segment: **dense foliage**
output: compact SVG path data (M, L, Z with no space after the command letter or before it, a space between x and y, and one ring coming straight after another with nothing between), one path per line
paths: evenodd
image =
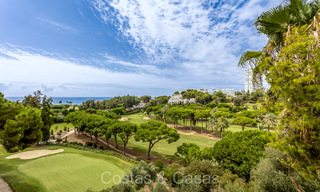
M230 133L225 137L221 140L216 143L213 148L214 151L213 156L216 161L223 167L229 170L243 178L244 178L248 181L250 177L250 172L253 167L258 163L260 158L262 157L265 146L269 141L269 137L267 133L263 131L242 131L240 132Z
M30 107L25 107L18 103L11 102L3 98L3 94L0 93L0 142L8 152L16 152L23 149L27 148L38 142L43 138L41 130L43 127L43 122L41 116L41 112L39 109Z

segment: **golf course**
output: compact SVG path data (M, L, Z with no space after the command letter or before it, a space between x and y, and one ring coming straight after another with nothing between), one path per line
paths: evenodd
M115 183L103 184L102 179L106 182L115 175L122 176L130 171L132 164L115 157L70 148L57 146L47 146L43 147L32 148L28 150L34 152L45 149L50 150L63 149L63 152L32 159L6 159L6 157L13 155L5 152L1 146L0 152L0 173L2 177L9 185L13 191L22 191L26 192L39 191L54 191L69 192L84 191L88 189L97 190L101 190L111 186ZM104 174L101 179L102 172L110 172L111 174Z

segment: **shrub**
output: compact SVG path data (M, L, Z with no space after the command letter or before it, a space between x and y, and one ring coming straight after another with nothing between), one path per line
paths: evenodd
M104 150L104 147L102 146L99 147L100 150Z
M137 165L133 166L133 167L131 170L131 174L128 174L124 176L122 181L125 182L131 182L135 184L137 190L138 190L144 187L145 185L150 183L150 181L155 181L157 177L157 170L155 166L153 164L142 161ZM140 182L135 182L135 181L139 181Z
M258 129L260 130L264 130L266 128L262 125L258 125Z
M241 177L246 179L248 181L250 177L250 172L253 167L259 162L259 160L263 155L264 147L269 141L269 137L267 132L261 131L255 131L249 130L251 131L244 131L232 133L229 134L221 140L217 142L214 146L214 151L213 155L215 160L223 167L235 173Z
M62 138L61 140L60 138L55 141L59 144L62 142Z
M229 108L230 110L231 106L229 104L225 103L221 103L217 105L217 108Z
M206 106L210 108L215 108L217 105L218 104L213 102L206 105Z
M167 189L166 185L159 183L157 183L157 184L153 190L151 191L154 192L171 192L171 190Z
M251 175L256 191L263 192L272 191L283 192L292 191L296 191L293 184L288 175L288 167L281 162L286 161L286 155L282 152L270 147L267 147L264 153L265 154L265 158L261 160L253 170L252 169ZM320 191L320 184L318 183L306 180L297 172L293 169L291 169L291 175L295 181L302 191Z
M162 160L156 160L155 165L159 170L160 171L162 171L164 167L164 164Z
M138 162L142 161L141 160L140 156L139 158L138 156L135 160Z
M91 142L86 142L84 146L85 147L92 147L93 145L93 143Z
M174 181L179 181L181 178L182 180L182 178L181 174L174 174L179 171L183 168L182 165L175 163L174 163L169 165L165 168L164 169L164 177L167 178L167 179L171 185L171 186L175 186L179 185Z

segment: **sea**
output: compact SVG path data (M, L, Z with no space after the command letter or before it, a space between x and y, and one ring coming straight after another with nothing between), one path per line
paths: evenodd
M76 105L82 104L82 102L89 100L93 100L97 101L102 100L108 100L112 98L113 97L52 97L54 106L55 105L59 105L60 103L59 104L60 100L62 103L60 104L68 104L67 101L70 102L72 102L72 104L78 104ZM11 101L21 101L25 98L23 97L4 97L7 99Z

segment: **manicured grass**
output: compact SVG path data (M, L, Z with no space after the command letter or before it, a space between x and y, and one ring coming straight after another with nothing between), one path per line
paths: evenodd
M162 157L171 159L172 157L177 150L178 145L179 146L183 144L181 143L194 143L200 146L201 150L202 149L206 147L213 147L217 140L198 136L186 135L180 134L180 139L176 142L169 144L165 141L161 141L156 144L155 145L151 150L151 154ZM147 154L148 148L148 143L138 142L135 141L132 137L129 141L128 147L129 147L139 152ZM124 143L118 137L118 144L122 145ZM112 142L115 139L111 139Z
M69 128L67 127L71 128L75 127L71 124L65 123L59 123L55 124L51 126L51 130L55 131L54 132L62 130L63 132L64 130L65 125L67 128ZM56 127L58 127L57 131L56 128Z
M114 157L87 151L83 151L65 147L57 146L48 146L31 149L29 150L46 149L54 149L63 148L65 152L57 154L30 160L12 159L6 159L4 158L10 154L0 154L0 174L8 183L14 191L22 192L35 191L84 191L90 188L94 190L101 190L109 187L114 184L112 182L107 185L101 182L101 174L106 171L110 172L112 176L105 174L104 180L107 181L114 175L118 175L122 176L130 171L132 164L129 163Z
M234 125L230 125L230 127L225 130L228 131L235 132L242 131L242 126ZM251 127L245 127L244 130L259 130L259 129Z
M258 110L261 106L261 104L259 103L254 103L256 104L252 103L246 103L243 105L248 107L248 110L254 110L253 107L255 104L258 108Z
M142 123L148 122L150 120L144 119L142 118L146 117L150 118L148 116L141 113L136 113L138 114L129 115L125 115L122 117L128 117L128 121L139 125Z

